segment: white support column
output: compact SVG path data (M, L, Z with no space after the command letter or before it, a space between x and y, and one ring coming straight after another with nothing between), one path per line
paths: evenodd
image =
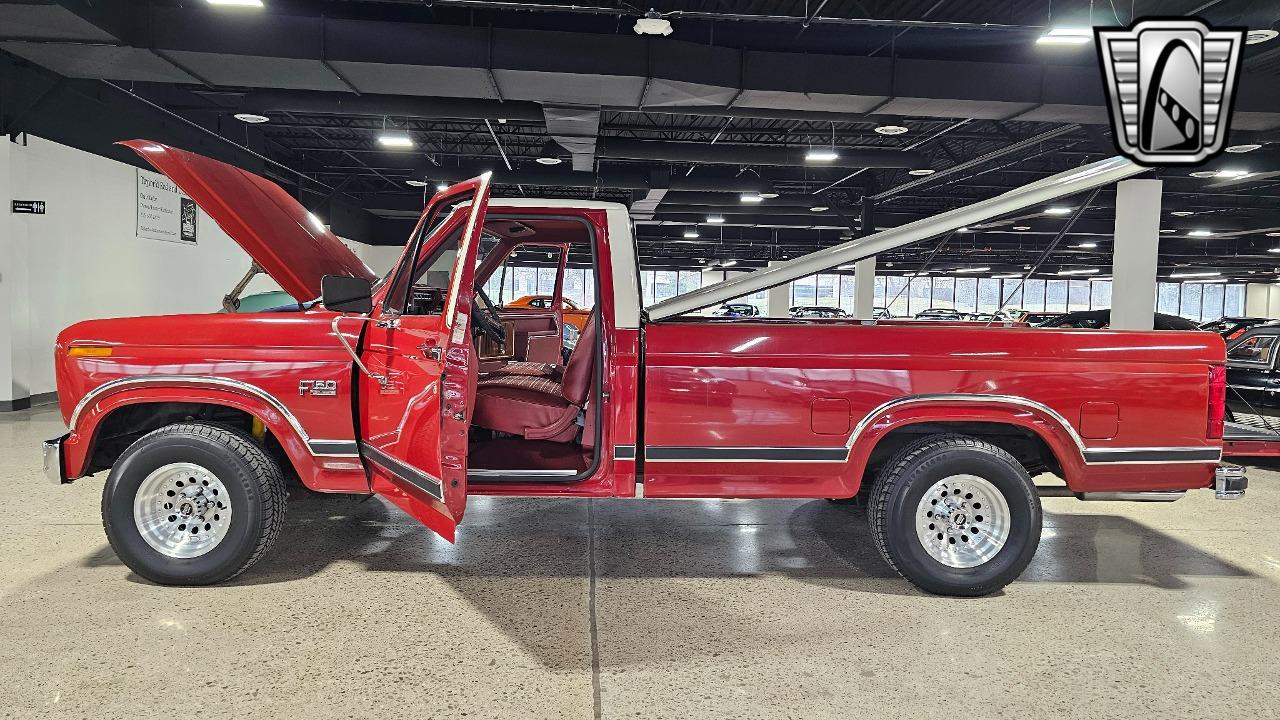
M1243 314L1250 317L1270 317L1270 299L1274 286L1269 284L1251 283L1246 285L1245 303Z
M876 257L872 256L856 262L854 267L855 275L854 317L860 320L869 320L873 318L874 293Z
M1111 325L1112 329L1152 330L1154 321L1162 180L1134 179L1117 182L1115 230L1114 239Z
M789 310L790 302L790 282L771 288L767 292L767 308L764 313L770 318L786 318L790 316ZM770 261L769 266L783 264L783 261Z

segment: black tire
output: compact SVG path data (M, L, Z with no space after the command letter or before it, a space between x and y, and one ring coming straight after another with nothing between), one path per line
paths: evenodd
M107 480L102 497L102 519L109 543L119 558L138 575L159 584L193 586L213 584L231 579L251 567L272 548L283 526L286 506L286 492L281 469L264 449L238 432L208 424L186 423L162 427L135 441L118 459ZM161 553L144 540L133 517L133 503L141 483L156 469L174 462L191 462L208 469L222 481L232 508L231 521L222 540L205 554L190 558L177 558Z
M1037 491L1025 468L1011 455L999 447L975 438L961 435L936 435L923 438L904 447L884 466L873 486L868 512L871 531L881 555L905 579L926 592L942 595L972 597L995 592L1014 580L1022 573L1034 555L1041 536L1042 511ZM915 514L922 497L937 481L959 474L975 475L991 483L1006 500L1010 513L1010 534L1004 545L995 556L980 565L967 568L952 567L934 558L924 546L915 531Z

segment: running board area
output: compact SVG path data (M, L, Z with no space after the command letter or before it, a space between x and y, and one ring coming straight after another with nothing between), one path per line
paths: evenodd
M1073 497L1086 501L1156 502L1173 502L1183 497L1187 491L1118 492L1093 492L1077 493L1064 486L1037 486L1037 490L1040 497Z

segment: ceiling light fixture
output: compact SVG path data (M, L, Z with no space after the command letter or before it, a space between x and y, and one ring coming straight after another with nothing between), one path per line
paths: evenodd
M540 152L540 156L534 161L540 164L548 166L560 165L563 161L560 155L563 151L560 145L553 140L549 139L542 145Z
M1075 247L1083 249L1090 249L1097 248L1098 244L1095 242L1086 242L1076 245Z
M825 149L810 149L805 156L806 162L828 162L836 160L839 156L833 149L829 150Z
M406 149L414 147L414 143L410 137L406 135L396 134L384 134L378 136L378 143L385 147L400 149Z
M1212 178L1218 175L1218 171L1208 170L1202 170L1200 171L1194 171L1188 174L1192 177L1203 179Z
M1251 152L1261 148L1262 144L1249 143L1229 146L1225 148L1225 152L1230 153L1239 154Z
M1043 212L1046 215L1058 216L1067 215L1072 212L1073 208L1059 206L1047 207Z
M810 208L810 212L827 212L830 208L826 206L814 206Z
M730 267L736 265L738 261L736 260L729 260L721 263L721 267Z
M879 134L890 136L894 136L907 133L909 130L906 126L891 124L886 124L884 125L880 125L874 128L874 131Z
M742 193L739 198L741 203L760 203L765 199L760 193Z
M1083 268L1081 269L1059 270L1055 275L1062 276L1069 276L1078 275L1095 274L1101 271L1097 268Z
M446 190L450 187L448 183L441 182L436 185L437 192L442 192Z
M1019 231L1026 231L1031 229L1031 226L1020 225L1018 226L1013 226L1012 230Z
M1240 169L1223 169L1216 172L1216 177L1234 179L1241 179L1254 174L1249 171Z
M424 180L414 179L410 179L405 181L407 185L414 187L424 187L429 183Z
M707 217L706 222L714 224L723 224L725 221L725 217L718 215L712 215Z
M914 176L921 177L930 175L935 173L935 170L928 168L921 168L917 169L913 169L908 171L908 175Z
M209 5L218 6L247 7L255 7L260 8L264 6L262 0L207 0Z
M1159 232L1162 234L1169 234L1177 232L1176 230L1172 229L1161 229Z
M1280 237L1280 232L1268 232L1267 231L1266 236L1271 237Z
M982 267L960 268L953 271L959 273L977 273L990 271L992 269L988 266L980 266Z
M1215 234L1211 231L1203 229L1189 231L1188 235L1192 237L1209 237Z
M966 227L961 227L957 229L957 232L974 232L969 227L965 226Z
M1274 247L1268 249L1267 252L1272 253L1280 253L1280 247Z
M1014 273L1008 273L1004 274L991 275L991 279L1021 279L1023 275Z
M672 34L673 30L671 23L665 19L655 9L650 9L644 16L636 21L633 29L636 34L666 36Z
M1246 37L1246 44L1252 45L1269 41L1280 35L1280 32L1272 29L1252 29L1247 32Z
M1169 277L1174 279L1195 278L1217 277L1222 274L1219 272L1176 272L1169 275Z
M701 236L696 228L687 228L683 233L683 237L687 239L695 239Z
M1036 45L1082 45L1092 41L1093 32L1087 28L1076 28L1064 27L1062 28L1054 28L1050 30L1036 40Z
M252 113L237 113L232 116L236 119L249 124L261 124L269 122L270 118L264 115Z
M760 198L767 199L773 199L779 197L779 193L773 192L761 192L757 194Z
M1184 217L1191 216L1195 214L1193 211L1179 210L1181 211L1172 211L1171 214L1178 217Z

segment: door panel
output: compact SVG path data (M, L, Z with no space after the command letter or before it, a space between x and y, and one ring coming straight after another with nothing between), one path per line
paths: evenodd
M478 362L469 330L479 236L488 199L489 174L451 187L434 197L419 226L423 229L403 258L401 266L381 297L365 331L362 358L374 377L360 375L360 448L372 474L372 488L451 542L465 511L467 436ZM425 305L408 299L438 292L444 301ZM468 199L472 201L438 222L454 204Z

